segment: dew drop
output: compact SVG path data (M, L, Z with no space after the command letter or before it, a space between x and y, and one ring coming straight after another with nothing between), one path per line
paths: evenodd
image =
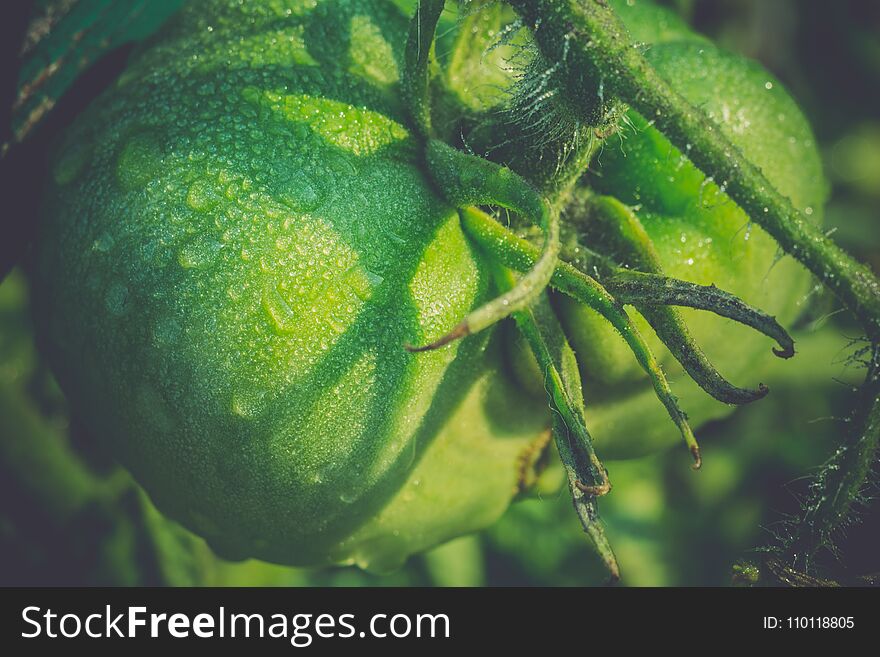
M239 391L233 394L231 404L231 409L232 413L240 417L247 418L252 418L260 414L264 407L266 392L260 388L252 388Z
M265 286L262 298L262 305L274 329L280 333L288 333L294 330L297 322L297 315L281 295L275 285L270 283Z
M345 273L344 280L357 297L364 301L370 298L373 288L380 286L384 279L381 276L370 271L358 267L354 267Z
M215 260L222 244L211 239L199 238L183 247L178 254L178 262L183 268L188 269L199 268L209 264Z
M61 185L66 185L76 180L84 169L86 164L92 157L92 149L91 145L81 143L77 142L69 146L62 154L54 169L53 173L56 184Z
M206 212L214 208L220 201L220 199L213 185L208 180L200 179L192 183L189 188L186 199L187 205L192 209L198 212Z
M123 187L131 191L143 189L146 185L155 180L162 174L163 157L158 138L150 130L132 135L122 148L117 159L116 173L119 181Z
M341 176L353 176L357 174L357 169L351 159L344 155L337 153L328 156L325 160L331 171Z
M180 323L174 318L169 316L158 319L155 324L153 330L153 335L155 342L159 345L172 345L178 342L183 331Z
M108 231L100 235L94 242L91 250L102 253L107 253L113 248L115 241Z
M129 292L127 286L119 282L114 282L108 288L105 297L105 303L106 307L111 314L118 315L122 315L125 311Z
M322 198L312 179L305 172L299 171L283 177L276 183L278 191L279 200L296 212L308 212L314 210L321 204Z

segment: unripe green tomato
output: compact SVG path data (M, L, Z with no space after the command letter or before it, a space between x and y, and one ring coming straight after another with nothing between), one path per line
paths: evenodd
M441 18L441 23L446 17L452 25L443 25L438 33L437 56L443 64L444 84L465 111L500 111L509 99L517 78L523 74L535 52L530 32L526 29L512 30L517 17L512 8L494 0L472 0L460 5L457 17L449 15L456 4L446 3L446 13ZM708 39L692 31L683 19L673 12L648 0L609 0L610 4L626 26L635 42L653 44L677 40L699 41L708 43ZM541 136L533 133L532 141ZM417 4L414 0L411 4L413 9Z
M636 43L646 45L653 45L675 41L685 41L711 43L707 38L693 31L684 19L672 10L657 4L654 0L608 0L608 3L626 27L631 37Z
M481 334L432 353L410 355L402 347L444 334L490 293L485 268L462 234L457 213L431 191L403 116L398 87L407 19L390 1L370 0L247 2L215 0L190 3L134 60L120 79L69 129L53 167L35 263L36 321L62 387L93 431L133 473L162 511L206 538L223 555L302 565L354 562L375 569L392 568L412 553L491 523L505 510L540 450L547 408L522 396L501 374L500 351Z
M790 326L802 307L810 287L810 274L789 256L782 257L777 244L720 189L723 181L709 181L687 158L641 116L631 110L619 136L611 136L596 161L591 183L600 193L611 194L633 208L655 246L666 275L706 285L715 284L774 316L785 326ZM704 41L676 39L649 47L645 57L678 93L708 114L726 136L795 207L820 222L826 191L819 155L808 122L778 81L760 66L740 56L724 52ZM561 299L563 322L583 370L588 412L601 453L608 458L636 456L673 442L678 438L626 345L608 324L594 312L567 299ZM721 373L740 385L756 386L760 381L762 365L772 357L770 340L737 324L698 310L681 310L692 335ZM727 413L730 408L710 398L684 374L644 320L633 310L637 323L671 373L673 389L695 425Z

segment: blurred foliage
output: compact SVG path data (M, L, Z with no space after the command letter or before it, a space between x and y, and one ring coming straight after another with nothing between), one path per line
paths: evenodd
M161 516L127 474L95 448L68 408L34 346L25 275L17 270L0 285L0 585L25 584L362 586L367 585L583 585L600 583L601 571L584 538L565 491L517 502L497 525L482 534L461 538L411 560L404 569L383 578L348 567L311 571L255 562L229 563L214 556L204 542ZM699 431L706 459L703 471L693 474L679 449L635 461L608 463L614 489L600 507L623 571L624 585L725 585L731 583L731 566L767 539L780 519L797 511L807 475L831 453L846 424L854 384L862 373L847 360L858 332L832 299L819 289L797 335L799 356L773 369L771 396ZM700 29L727 47L759 59L781 79L804 106L821 144L833 193L827 212L829 228L844 246L880 270L880 38L880 2L844 0L831 6L822 0L666 0ZM179 2L132 2L123 16L114 0L42 0L34 12L45 21L28 35L23 52L15 130L20 131L44 102L62 96L76 76L118 45L147 35ZM875 503L839 541L844 560L824 559L827 574L844 583L880 570L880 511Z
M115 0L39 0L32 4L32 18L22 43L18 90L13 106L13 134L16 141L23 139L74 83L81 74L99 59L123 45L147 37L182 4L182 0L164 0L160 2L137 0L122 2Z

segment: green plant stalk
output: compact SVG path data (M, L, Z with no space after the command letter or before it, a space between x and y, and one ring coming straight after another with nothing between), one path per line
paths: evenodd
M544 243L541 254L529 272L504 293L472 311L450 332L426 346L418 347L406 347L411 351L425 351L443 346L454 340L482 330L532 303L547 286L552 275L560 249L559 213L554 209L522 178L511 170L484 159L464 153L436 139L429 139L426 148L426 162L432 178L446 200L455 207L489 204L509 209L540 226L544 235Z
M880 284L869 268L857 262L798 211L724 135L715 123L671 88L647 62L611 8L603 0L507 0L533 30L538 48L550 62L561 62L572 89L587 95L601 81L605 92L617 96L654 123L696 166L719 182L729 196L775 239L784 250L792 255L828 286L859 319L873 341L880 339Z
M701 464L700 450L684 412L680 409L662 369L653 353L619 302L598 282L564 261L558 261L550 279L550 285L571 296L595 310L609 321L625 340L639 363L650 379L657 397L663 404L685 441L694 460L694 467L699 468ZM473 240L505 266L518 271L530 271L539 257L539 251L528 242L520 238L486 214L474 208L464 208L461 212L463 228Z
M431 121L430 82L430 63L437 24L445 4L445 0L420 0L414 16L411 21L405 52L405 61L402 79L402 94L416 128L424 139L432 135Z
M439 348L457 339L482 330L534 301L548 283L560 251L559 216L524 179L506 168L478 157L461 152L439 140L432 138L429 64L437 25L444 6L444 0L420 0L411 22L405 54L405 66L403 80L403 94L409 113L425 144L425 163L434 182L448 202L455 206L474 204L496 204L522 215L540 226L545 236L543 253L533 269L503 294L474 310L448 333L427 345L419 347L406 346L409 351L418 352Z
M633 304L647 304L681 306L710 311L748 326L773 339L778 343L779 348L773 348L774 354L782 358L791 358L794 354L794 340L774 318L759 310L753 308L737 297L712 285L706 286L676 279L637 271L621 270L604 282L606 289L622 303Z
M707 286L649 273L620 269L602 285L579 269L564 260L560 260L551 278L551 286L581 301L598 312L603 312L604 304L610 301L630 304L643 303L650 299L653 303L684 306L709 311L751 327L777 341L780 347L778 356L791 357L794 341L777 321L765 313L750 306L737 297L712 285ZM539 250L528 241L521 238L484 213L473 208L467 208L462 213L463 226L471 238L505 265L519 271L527 271L539 257Z
M560 344L559 368L532 310L527 307L512 314L518 328L530 347L544 375L544 383L553 416L553 435L568 481L574 507L585 532L590 539L608 572L611 584L620 578L618 564L599 517L596 498L609 492L611 487L605 470L594 451L591 438L585 425L581 384L574 355L561 333L561 328L556 326ZM495 278L501 289L510 289L516 282L510 271L500 266L495 266ZM570 356L567 368L565 355ZM560 369L569 375L561 374Z
M608 303L640 304L649 300L653 303L682 306L709 311L751 327L776 341L780 348L773 351L780 357L788 358L794 354L794 340L774 318L750 306L737 297L712 285L706 286L659 275L620 269L602 285L566 261L560 259L550 282L551 286L579 300L600 313L606 313ZM463 225L469 236L502 263L518 271L527 271L538 258L538 250L529 242L517 236L484 213L469 208L462 212Z
M618 260L639 271L659 275L664 275L659 256L653 243L633 210L614 197L598 195L585 189L578 190L573 218L585 230L590 231L588 242L595 238L607 246ZM679 310L673 306L652 304L650 297L644 301L635 300L631 303L649 323L664 344L689 375L708 393L723 403L732 404L744 404L763 398L770 390L761 384L755 389L740 388L727 381L717 370L691 335ZM610 277L627 270L603 259L595 258L595 265L603 275Z
M865 482L871 470L880 439L880 376L878 372L879 357L875 346L872 366L863 393L870 405L862 432L853 432L848 443L840 447L818 476L806 506L806 514L791 527L791 535L782 544L781 551L790 561L808 571L816 553L823 547L831 547L834 533L851 509L862 497ZM793 342L781 326L772 318L713 286L703 286L655 275L636 272L622 272L605 283L620 302L636 303L650 298L657 302L680 304L711 311L751 326L778 341L782 355L790 355ZM539 250L483 213L471 208L462 212L463 225L468 235L484 250L504 265L520 271L528 271L537 259ZM584 281L592 280L567 262L559 260L550 285L593 307L592 289Z
M563 204L574 189L577 182L585 172L605 141L604 137L599 137L594 133L572 145L563 162L557 169L554 176L545 183L542 189L551 203L555 206Z

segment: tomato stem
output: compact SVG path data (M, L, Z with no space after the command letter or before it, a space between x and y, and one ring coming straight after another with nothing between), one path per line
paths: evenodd
M429 67L437 24L445 4L444 0L420 0L411 21L404 57L404 69L401 82L402 94L416 129L424 139L432 136L430 92L430 72Z
M655 393L664 406L683 437L694 460L694 468L698 469L702 462L699 446L684 413L679 407L660 364L620 303L597 281L564 261L558 261L550 281L551 285L593 309L610 322L623 338L652 383ZM528 271L538 259L537 249L484 213L474 208L465 208L461 213L463 226L471 238L504 265L518 271Z
M545 297L537 304L541 320L540 324L535 312L530 307L519 310L512 315L521 333L529 345L544 375L544 383L553 416L553 434L561 460L567 476L574 506L583 527L608 571L611 584L619 579L619 567L599 517L595 498L607 494L612 489L607 472L594 451L591 438L585 424L582 388L575 357L547 301ZM497 264L493 269L500 289L509 290L517 284L511 272Z
M448 334L424 347L406 347L410 351L423 351L443 346L457 338L481 331L533 302L547 286L553 273L560 248L559 229L559 214L522 178L508 169L478 157L464 153L438 140L432 139L427 143L426 156L428 168L435 182L448 202L459 207L474 204L491 204L512 210L539 225L545 236L543 249L531 268L511 289L473 311Z
M787 359L794 355L794 341L781 325L771 316L750 306L737 297L712 285L706 286L659 275L635 271L621 270L616 274L603 282L607 290L621 302L626 304L669 305L688 307L710 311L748 326L773 339L778 343L779 348L773 348L773 353L778 357Z
M880 340L880 283L869 268L856 261L827 236L770 183L764 175L723 133L717 124L673 89L647 62L612 9L602 0L579 2L568 0L508 0L533 31L538 47L548 60L561 63L573 89L584 87L587 80L602 80L606 92L617 96L648 119L701 170L721 182L727 194L776 240L783 249L801 262L833 291L860 320L873 340Z
M659 255L654 245L634 211L616 198L598 195L584 188L578 192L566 213L580 229L586 231L586 239L591 245L594 240L603 244L618 262L623 262L633 269L663 276ZM632 298L620 301L633 305L652 327L657 335L693 380L715 399L728 404L745 404L763 398L770 390L761 383L756 389L740 388L727 381L716 369L691 335L681 314L674 306L653 304L650 294L645 299ZM612 277L617 273L626 273L627 269L617 266L614 261L598 257L591 259L591 264L604 276Z
M838 530L846 525L855 509L867 501L866 487L876 463L875 456L880 446L880 345L870 344L871 353L866 380L860 391L863 403L858 406L862 410L852 417L853 431L848 432L844 442L824 465L812 482L802 516L789 522L789 534L784 538L781 553L791 563L808 572L812 570L817 553L824 548L835 552L834 541Z
M425 162L433 180L447 201L456 206L475 204L494 204L514 211L537 223L545 234L544 250L532 270L505 293L473 311L449 333L424 346L404 345L409 352L422 352L440 348L459 338L478 332L531 303L548 284L560 249L558 215L525 180L508 169L483 159L459 151L432 136L429 85L429 61L437 25L445 0L420 0L410 26L405 55L405 68L403 78L403 94L413 121L425 143Z

